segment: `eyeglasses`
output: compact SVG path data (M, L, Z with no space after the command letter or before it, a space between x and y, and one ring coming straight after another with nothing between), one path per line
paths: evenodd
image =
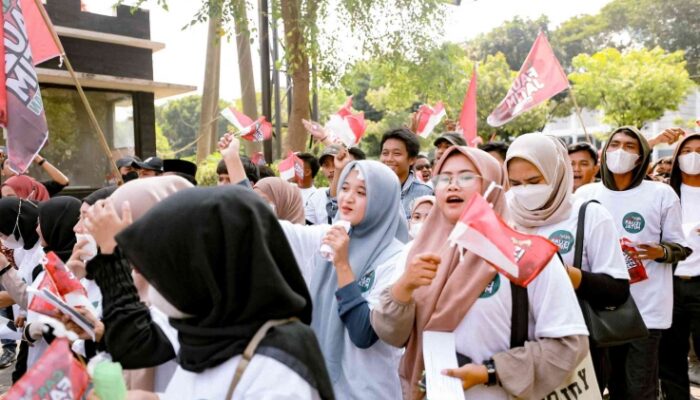
M428 170L430 169L430 165L428 164L425 164L421 165L415 166L415 170L420 171L424 170Z
M473 173L469 172L465 172L460 174L455 175L441 174L435 176L432 180L435 188L443 188L455 182L458 187L463 188L469 187L473 185L478 179L482 179L482 177Z

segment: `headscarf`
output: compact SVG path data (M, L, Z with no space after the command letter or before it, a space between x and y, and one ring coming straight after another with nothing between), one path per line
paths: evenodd
M687 141L695 139L700 139L700 133L692 133L684 137L677 145L672 158L672 168L670 178L670 185L680 198L681 194L681 189L682 177L680 167L678 162L678 158L680 154L681 149Z
M273 202L277 215L280 220L286 220L296 224L305 224L305 217L304 206L301 191L298 187L285 181L278 177L268 177L260 180L255 184L254 188L259 190Z
M8 179L2 186L7 186L13 189L17 196L18 197L24 200L30 200L36 202L42 202L48 200L50 196L45 186L34 179L26 175L17 175Z
M606 162L606 154L610 143L610 139L617 133L623 131L630 132L632 136L636 137L640 145L640 163L632 170L633 174L633 178L629 187L623 190L628 190L639 186L646 177L649 164L651 160L651 149L646 139L636 127L632 126L623 126L613 131L609 136L608 140L602 150L601 155L601 165L600 172L604 186L610 190L617 191L621 191L617 187L614 179L614 175L608 168Z
M75 198L65 196L63 197L56 197L39 204L39 223L42 235L47 245L44 249L46 253L53 251L62 261L67 262L71 255L76 241L75 234L73 228L80 218L80 212L81 202Z
M420 205L426 203L430 203L432 207L433 206L434 206L436 201L435 196L431 195L424 195L426 196L421 196L415 199L412 204L411 209L411 216Z
M437 270L437 274L430 286L421 287L414 292L416 307L415 323L404 354L399 371L404 384L410 385L404 388L409 390L410 398L423 398L417 386L424 368L424 362L422 352L422 335L425 330L454 331L487 285L497 274L496 270L475 254L467 252L460 259L460 251L455 247L449 246L448 237L455 226L445 218L441 208L434 207L424 223L423 228L414 241L407 258L407 264L418 255L425 253L435 253L440 255L442 261ZM472 147L460 146L453 146L446 151L433 170L434 175L439 174L446 161L456 154L464 155L473 163L482 179L482 195L491 182L507 188L505 170L494 157L483 151ZM503 190L494 190L487 200L491 202L496 213L503 216L506 206L506 201Z
M542 208L532 211L525 208L517 201L517 197L513 197L509 204L510 216L518 229L527 230L533 228L554 224L567 219L570 215L572 206L573 180L573 173L567 150L561 141L555 137L538 133L520 135L513 142L508 149L505 162L506 167L511 159L520 158L534 165L544 177L547 183L553 186L553 190L549 198Z
M83 202L91 206L95 204L99 200L106 199L117 190L118 186L109 186L107 187L101 188L93 192L84 198Z
M39 239L36 229L38 221L38 217L39 213L36 205L30 201L21 199L16 197L0 198L0 233L9 236L14 232L15 239L19 240L21 236L24 243L23 249L30 250L35 246Z
M260 197L248 189L234 185L211 188L198 188L180 192L164 200L117 236L116 240L125 256L163 297L179 310L194 317L169 320L177 331L181 346L178 357L179 364L185 370L199 372L216 367L242 352L262 324L271 319L298 318L302 323L292 323L277 327L266 336L259 348L270 347L292 356L308 367L323 398L328 398L332 392L317 344L310 329L306 326L311 320L311 298L294 256L276 217Z
M195 187L182 177L172 175L170 176L158 176L145 179L139 179L128 182L116 189L113 194L109 197L112 201L117 212L121 217L123 204L128 201L130 205L133 220L136 220L142 216L157 203L176 192L185 189Z
M400 252L408 238L407 224L400 198L400 185L396 174L383 164L377 161L364 160L350 162L343 170L339 180L339 185L343 184L352 171L357 170L364 180L366 189L366 205L364 218L359 224L351 228L348 255L354 276L359 279ZM317 254L315 261L315 273L309 285L314 304L312 327L318 337L332 381L336 382L340 375L344 341L344 326L338 314L338 304L335 294L338 288L336 271L329 261Z

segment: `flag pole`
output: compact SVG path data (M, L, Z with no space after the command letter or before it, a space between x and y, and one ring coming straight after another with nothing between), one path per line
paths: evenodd
M37 7L45 23L49 29L51 35L63 58L63 61L70 75L73 80L81 100L87 112L92 127L98 135L98 140L107 158L111 168L115 174L115 178L120 186L124 183L118 168L112 157L112 153L107 141L105 135L98 122L93 110L90 105L76 74L63 47L59 37L53 28L53 26L48 14L40 0L34 0Z
M569 86L569 92L575 107L576 113L585 135L586 141L591 144L593 143L589 134L585 126L582 116L581 110L577 102L576 98L574 94L573 87Z

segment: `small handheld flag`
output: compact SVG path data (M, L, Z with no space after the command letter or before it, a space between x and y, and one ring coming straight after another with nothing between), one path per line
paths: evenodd
M339 110L336 114L331 115L328 122L326 124L325 128L332 136L333 141L340 141L348 147L357 145L365 133L366 125L363 112L357 113L352 113L352 97L349 97L346 102Z
M279 165L280 176L283 180L288 181L293 179L299 184L304 178L304 165L302 160L294 153L290 151L287 158L281 161Z
M432 132L437 124L439 124L446 114L444 107L442 102L438 102L432 107L427 104L421 105L415 115L416 129L416 134L424 138L428 137Z
M232 107L227 107L226 109L222 110L220 114L235 127L241 138L253 142L259 142L271 139L272 135L272 126L270 122L268 122L264 116L259 117L255 122L251 118Z

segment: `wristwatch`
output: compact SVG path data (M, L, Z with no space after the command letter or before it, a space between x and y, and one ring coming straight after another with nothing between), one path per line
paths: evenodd
M498 384L498 380L496 372L494 360L492 359L487 359L483 364L487 369L488 376L488 380L486 384L486 386L494 386Z

